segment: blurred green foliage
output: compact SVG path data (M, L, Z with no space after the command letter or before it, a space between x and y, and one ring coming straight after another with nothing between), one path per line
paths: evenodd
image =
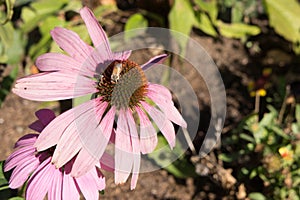
M3 77L3 79L1 83L0 90L0 108L2 104L4 102L5 98L9 93L11 89L12 84L13 84L15 79L17 78L18 72L18 67L14 67L14 68L10 73L8 76Z
M174 4L169 15L169 19L170 27L173 30L178 31L184 34L189 35L193 27L197 28L209 35L213 37L217 37L220 35L231 38L238 38L246 42L247 37L250 36L256 35L260 33L260 28L254 25L250 25L249 23L245 23L242 19L244 13L236 14L239 12L233 12L235 13L232 17L231 23L225 23L222 19L218 18L221 10L219 4L221 3L216 0L207 1L201 0L190 1L186 0L183 1L179 0L175 0ZM183 52L187 41L178 41ZM224 1L221 5L223 5L226 3L230 6L228 2ZM238 10L238 9L232 6L232 10Z
M0 5L4 5L6 7L5 11L0 12L0 24L2 25L9 21L10 20L11 20L13 13L13 9L15 1L16 0L0 0Z
M23 35L22 35L20 30L14 28L12 23L11 22L7 22L6 24L0 26L0 42L1 40L0 47L0 63L12 64L16 64L20 62L22 58L24 51L24 40Z
M17 190L10 189L8 186L8 182L10 175L11 177L11 172L4 172L4 161L0 161L0 199L17 200L24 200L24 198L20 197L13 197L17 195Z
M193 26L195 23L195 17L194 15L192 6L188 0L175 0L175 2L169 14L168 18L170 25L170 29L180 32L186 35L189 35ZM186 40L178 40L179 46L180 44L182 54L186 53L185 52L186 43L188 42L187 38Z
M269 17L269 25L274 28L277 34L282 35L284 38L293 43L293 49L295 53L300 54L300 23L299 17L300 9L299 1L293 0L266 0L262 1L250 0L227 0L223 1L219 0L175 0L168 16L169 28L187 35L189 35L193 27L199 29L204 32L204 33L213 37L218 37L222 36L230 38L235 38L239 39L243 42L247 41L249 37L257 35L261 33L261 26L254 24L252 19L266 15ZM131 19L128 23L135 23L137 28L144 27L145 19L140 16L139 18ZM185 48L187 41L179 40L179 44L184 55Z
M156 148L153 152L148 155L149 158L153 159L155 163L159 166L163 167L165 169L170 173L172 173L175 177L183 179L185 178L192 177L196 177L197 175L195 171L195 167L189 160L189 159L184 156L184 150L180 142L178 141L177 140L176 145L173 150L170 149L166 140L162 135L158 135L158 144Z
M300 19L299 15L300 11L300 6L299 1L293 0L264 0L265 5L267 13L268 13L270 26L272 26L278 34L282 35L284 38L293 43L293 47L294 51L298 54L300 54Z
M131 15L128 19L125 25L125 28L124 28L126 32L125 33L125 40L128 41L133 37L136 35L130 30L131 30L139 28L144 28L148 27L148 22L146 18L141 14L140 13L136 13L136 14Z
M282 113L270 105L267 106L269 111L265 113L260 120L258 114L253 114L244 119L238 128L234 130L232 137L226 139L222 144L226 150L226 146L235 146L234 152L220 154L218 158L225 162L230 163L240 163L242 166L238 176L241 182L250 179L259 178L263 183L264 187L264 191L257 191L249 195L250 199L296 199L300 199L300 168L299 170L300 162L300 104L296 104L295 109L293 105L292 105L289 112ZM244 163L247 158L251 158L251 162ZM291 115L290 111L294 111Z

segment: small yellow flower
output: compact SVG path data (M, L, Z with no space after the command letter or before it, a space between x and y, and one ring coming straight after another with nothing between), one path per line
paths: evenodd
M293 151L286 147L282 147L278 149L279 153L284 160L289 161L293 161Z
M264 89L260 89L256 91L259 95L260 96L266 96L266 90Z

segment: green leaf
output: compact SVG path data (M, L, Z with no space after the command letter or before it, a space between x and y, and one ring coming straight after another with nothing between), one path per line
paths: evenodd
M99 6L96 8L95 9L93 12L96 17L100 17L100 18L108 13L115 12L113 11L118 11L118 9L116 5L112 4L107 4L109 5L103 5Z
M222 153L218 155L218 159L219 159L225 162L232 162L234 160L233 156L226 154Z
M255 149L255 145L253 145L257 142L252 142L254 143L248 143L247 145L247 149L248 147L249 151L253 151Z
M8 47L7 54L8 57L7 64L16 64L20 62L22 58L24 53L24 49L23 44L24 43L21 32L19 30L15 30L15 31L11 33L13 37L13 42L9 48Z
M26 200L22 197L13 197L8 200Z
M297 42L293 43L293 50L296 54L300 54L300 42Z
M249 135L244 133L240 133L242 134L239 134L239 137L244 140L248 141L252 143L255 143L255 139Z
M22 30L26 33L31 31L36 27L38 26L39 22L47 18L47 17L59 12L62 7L69 1L65 0L60 0L56 1L48 0L42 0L37 2L33 2L30 7L26 7L22 9L21 18L23 19L24 23L22 26Z
M0 186L2 186L8 184L8 180L6 178L4 174L3 168L4 166L4 162L6 161L0 161Z
M232 7L236 1L237 0L224 0L223 3L225 7Z
M245 167L242 167L241 170L242 174L247 175L251 172Z
M174 175L175 177L183 179L190 177L196 177L197 175L195 172L195 167L185 158L181 158L175 161L170 165L164 168L168 171L168 172Z
M78 106L79 105L90 100L91 100L92 96L93 95L90 94L83 96L72 99L72 107Z
M5 13L1 11L0 12L0 24L2 24L2 25L6 23L10 20L11 20L13 13L13 9L15 1L16 0L5 0L6 12L7 13ZM3 0L0 2L2 3L5 1Z
M209 16L213 23L215 23L215 22L217 18L218 12L217 1L215 0L207 1L199 0L195 0L196 6L197 4L200 8L202 10L208 13Z
M276 118L276 114L272 112L268 113L264 114L264 115L260 122L259 121L259 126L262 127L269 127L273 126L274 122Z
M128 41L132 38L136 36L136 34L129 30L140 28L144 28L148 27L148 23L147 19L141 14L137 13L133 15L127 20L127 21L125 25L125 36L124 36L126 41Z
M250 179L252 179L258 175L258 173L256 169L252 170L249 176Z
M68 3L69 0L55 0L57 1L49 0L38 0L40 1L33 2L31 5L32 8L39 14L48 14L50 13L59 11L59 10L63 5Z
M263 140L268 136L268 130L266 128L260 127L259 127L257 131L253 132L253 135L255 139L256 144L260 144L262 141Z
M234 6L232 7L231 14L231 22L234 23L242 23L243 19L243 12L245 9L242 2L236 2Z
M295 134L299 134L300 132L300 123L296 122L298 123L292 123L291 128L293 133Z
M1 200L8 199L13 196L17 193L17 189L14 190L9 187L9 183L8 181L12 171L6 172L4 172L4 162L6 161L0 161L0 198Z
M17 0L14 5L15 5L15 7L21 6L28 3L34 1L32 0Z
M1 51L0 58L0 62L10 64L14 64L18 63L21 59L24 51L23 46L22 35L20 31L14 29L12 24L13 23L9 22L4 25L0 26L0 35L1 47L0 45Z
M29 21L33 20L36 15L35 11L28 7L24 7L22 10L21 15L21 17L23 21L25 24L31 22Z
M73 1L68 1L67 5L61 10L68 11L79 11L82 7L82 1L78 0L71 0Z
M39 23L39 29L42 35L46 35L50 34L50 32L53 28L57 26L61 26L61 27L65 25L66 22L62 19L57 17L58 16L50 16L46 18L46 19Z
M288 136L285 132L284 134L284 131L282 129L277 126L272 126L271 129L273 132L282 137L285 139L290 140L289 134Z
M154 160L156 164L164 168L178 178L181 178L194 177L198 175L195 172L195 167L189 161L189 160L184 157L183 157L179 155L184 155L184 151L182 148L181 144L177 141L175 146L173 150L162 148L169 145L168 144L164 137L160 134L158 137L158 143L156 149L156 150L149 154L148 153L148 157ZM170 165L170 160L175 160L171 163Z
M218 34L215 29L215 28L209 18L205 13L199 13L199 17L196 19L198 19L196 24L195 22L195 27L200 29L201 30L205 33L211 36L216 37Z
M0 108L2 104L5 99L5 98L9 93L11 89L12 84L13 84L16 79L18 72L18 67L14 67L13 69L8 76L4 77L0 86Z
M220 20L218 20L217 23L217 25L219 29L220 34L226 37L233 38L238 38L243 39L247 37L247 36L251 36L258 35L260 32L260 28L256 26L252 25L248 25L243 23L235 23L229 24L225 23Z
M257 124L258 119L258 115L256 114L251 114L247 116L246 115L245 119L243 119L241 124L243 125L242 127L241 126L239 132L243 130L241 129L245 128L247 130L252 131L251 127L253 124ZM246 126L244 127L243 126Z
M169 23L170 25L170 29L180 32L187 36L189 36L190 33L192 29L193 25L197 23L195 17L193 9L191 4L190 1L186 0L175 0L175 2L168 16ZM177 39L181 49L181 54L184 55L186 46L187 45L188 37L186 38L174 38Z
M300 3L295 0L264 0L266 10L269 16L270 24L275 30L278 34L283 36L286 39L294 43L294 44L298 43L299 45L300 41L300 22L299 18L300 8Z
M252 200L267 200L267 198L262 194L258 192L253 192L249 194L248 197Z

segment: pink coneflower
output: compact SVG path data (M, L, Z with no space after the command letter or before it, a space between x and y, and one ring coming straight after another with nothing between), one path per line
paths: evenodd
M132 171L131 188L135 188L140 166L140 153L146 154L153 151L157 143L157 133L151 121L153 121L167 140L172 149L175 145L175 132L172 122L186 128L186 123L173 104L171 93L168 89L160 85L149 83L143 71L157 63L163 62L167 55L163 54L153 58L141 66L128 59L132 51L118 52L112 52L106 35L93 14L88 8L84 7L80 12L94 45L95 49L83 42L76 33L62 28L55 28L51 33L54 40L69 56L56 53L48 53L40 56L35 63L42 73L23 78L18 80L13 91L18 95L28 99L42 101L56 100L72 98L88 94L95 94L96 98L82 104L62 114L53 120L42 132L35 145L40 152L57 144L52 160L57 167L61 167L76 155L71 174L77 178L85 173L95 165L104 152L110 139L115 143L115 183L124 183ZM115 117L117 121L114 128Z
M105 188L105 178L97 167L94 167L81 177L75 178L71 176L71 170L73 166L73 159L60 168L56 168L51 162L54 147L53 147L42 152L37 152L34 144L39 136L38 134L29 134L20 138L15 145L15 152L10 155L5 163L4 171L8 171L14 168L9 183L10 188L20 188L27 180L29 178L26 190L26 199L43 200L48 192L48 200L73 199L75 200L80 198L80 191L86 199L94 200L98 200L99 196L99 192ZM38 120L29 127L39 132L52 120L56 117L51 110L44 109L36 112Z

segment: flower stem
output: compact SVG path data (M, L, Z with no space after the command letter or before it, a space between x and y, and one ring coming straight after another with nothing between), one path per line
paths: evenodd
M260 95L258 91L256 91L255 95L256 93L255 98L255 106L254 113L258 114L259 113L260 101Z
M284 97L280 111L278 117L278 123L281 124L283 120L284 114L286 110L287 102L286 103L287 99L287 98L290 92L290 87L289 84L286 88L285 96Z
M183 130L183 133L189 147L194 155L197 155L197 153L194 146L190 136L186 128L181 129Z
M0 187L0 191L7 189L9 189L9 185L5 185L5 186Z

